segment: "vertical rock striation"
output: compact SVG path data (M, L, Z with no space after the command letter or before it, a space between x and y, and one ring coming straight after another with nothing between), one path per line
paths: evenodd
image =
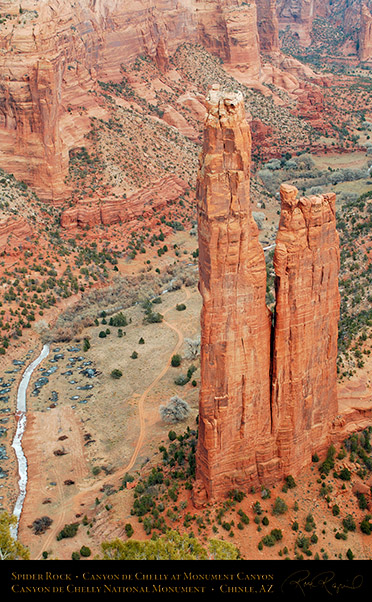
M269 485L290 474L296 474L311 461L312 453L323 453L331 442L334 420L338 413L337 390L337 344L340 301L338 288L339 256L339 238L336 230L334 193L298 199L296 187L283 184L280 189L282 209L274 259L276 278L276 302L274 328L271 327L271 315L265 304L266 276L265 261L250 207L249 184L251 138L244 111L243 99L240 93L222 93L216 85L207 98L207 113L197 186L199 245L199 287L203 302L201 317L201 382L199 406L199 435L196 459L196 482L193 492L195 506L223 497L232 488L246 490L251 485Z
M271 470L270 429L270 343L271 315L265 304L266 274L264 254L258 239L258 229L252 217L250 205L250 182L251 138L241 93L222 93L216 85L207 98L207 114L197 187L198 211L200 292L203 300L201 319L201 379L198 446L197 451L197 482L194 488L194 503L198 505L219 497L234 487L241 487L258 482L259 478Z
M310 461L312 453L324 450L329 443L329 435L332 421L337 413L337 369L336 365L339 310L340 302L338 288L339 254L339 241L335 221L335 193L297 199L297 190L294 186L282 185L280 189L282 208L274 260L276 279L276 301L275 334L273 354L272 398L273 433L275 437L283 475L297 472Z
M270 53L279 51L279 29L276 8L276 0L257 0L257 22L260 45L261 52Z
M207 50L220 57L229 67L240 68L248 72L255 77L259 77L261 70L261 65L259 41L257 26L257 14L256 3L252 1L248 3L242 0L195 0L195 4L197 19L198 40Z
M367 5L363 4L361 8L361 25L359 35L359 57L361 61L366 61L372 59L372 15Z

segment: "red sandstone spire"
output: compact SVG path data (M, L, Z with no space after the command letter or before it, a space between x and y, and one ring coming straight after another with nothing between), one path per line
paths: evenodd
M251 214L249 190L251 153L251 138L241 93L222 93L216 85L208 95L203 149L201 155L197 186L198 211L200 291L203 299L201 319L201 380L198 447L197 452L197 482L194 488L194 500L196 504L220 497L235 487L243 488L258 481L272 466L263 463L273 455L269 443L271 427L270 406L270 340L271 316L265 304L266 274L264 254L258 239L258 230Z
M282 185L280 190L282 206L274 263L276 278L276 307L272 394L273 414L273 432L276 442L284 476L296 472L310 462L312 453L323 451L329 444L330 425L337 412L336 369L338 324L340 302L338 288L339 254L339 241L335 220L335 193L297 199L297 190L294 186Z

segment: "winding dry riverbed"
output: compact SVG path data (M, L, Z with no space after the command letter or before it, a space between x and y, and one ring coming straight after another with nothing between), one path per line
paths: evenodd
M26 418L27 414L26 397L27 389L33 372L37 367L49 354L49 345L45 344L40 354L25 370L19 385L17 393L17 403L16 416L18 421L15 435L12 444L17 458L19 478L18 484L19 488L19 494L12 514L17 517L17 523L11 529L11 533L14 538L17 537L20 518L26 493L27 485L27 460L22 447L22 439L26 426Z

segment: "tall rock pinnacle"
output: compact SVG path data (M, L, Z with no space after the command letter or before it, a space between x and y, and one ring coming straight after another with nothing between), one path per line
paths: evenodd
M272 384L272 400L273 430L284 475L294 473L307 463L313 453L324 451L329 444L330 425L337 412L337 343L340 300L338 291L339 241L335 218L335 197L334 193L297 199L297 190L294 186L282 185L280 189L282 208L274 260L276 279L276 308Z
M225 494L234 487L241 487L258 482L259 475L271 470L272 451L269 444L271 426L270 405L270 345L271 315L265 304L266 274L264 254L258 239L258 229L252 217L250 205L250 181L251 137L241 93L223 93L214 85L207 98L207 115L197 183L199 245L199 286L203 301L201 317L201 381L196 484L194 488L194 503L201 504Z
M197 185L199 248L199 287L203 302L201 316L201 381L199 405L199 435L196 456L196 482L192 492L195 506L223 497L232 489L248 490L250 485L269 485L290 474L296 474L311 461L311 454L324 452L330 443L332 424L338 412L337 393L337 342L340 301L338 288L339 254L339 239L336 229L334 193L298 199L296 187L283 184L280 189L282 208L274 258L276 278L276 302L274 327L271 326L271 314L265 305L266 269L263 251L258 239L258 230L251 213L249 192L251 141L241 93L224 93L215 85L206 99L207 112Z

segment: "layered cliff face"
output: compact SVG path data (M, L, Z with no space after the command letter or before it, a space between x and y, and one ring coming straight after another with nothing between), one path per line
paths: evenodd
M276 279L276 302L272 381L272 408L273 430L284 475L295 473L310 460L312 453L323 451L329 444L329 435L332 421L337 413L337 370L336 366L338 327L340 301L338 289L339 243L335 220L335 197L333 193L306 198L297 198L297 188L283 184L280 191L282 207L274 260Z
M350 56L357 54L362 61L368 60L372 55L371 13L372 7L372 0L277 0L277 12L279 23L279 28L283 30L289 27L293 33L297 34L300 45L306 47L311 44L320 47L324 44L325 56L332 54ZM332 42L333 48L327 47L326 40L323 35L327 29L333 30L336 35ZM323 19L323 31L318 38L316 33L312 32L315 19Z
M196 0L195 5L197 18L198 40L206 49L220 57L224 62L232 67L241 68L248 72L253 76L259 77L261 66L259 40L257 25L257 11L255 2L245 2L241 0Z
M57 202L69 197L70 191L65 184L68 168L69 150L85 145L84 136L90 128L90 117L101 116L103 110L95 93L98 80L119 82L122 78L121 66L131 64L139 55L153 57L161 73L169 69L169 56L182 42L200 43L223 59L228 65L248 70L254 77L260 73L260 63L255 4L236 0L191 0L184 2L177 0L136 0L129 5L118 0L78 0L74 2L58 0L23 0L21 10L18 4L4 0L0 5L0 14L5 15L0 32L0 165L20 179L33 186L41 198Z
M61 123L61 116L66 109L70 98L79 101L86 93L91 81L91 72L97 58L100 40L92 21L78 2L72 11L71 6L57 0L42 2L25 0L20 14L19 5L3 3L2 12L9 14L2 26L0 37L0 127L1 165L20 179L33 185L42 198L58 201L66 195L64 180L68 167L68 147L64 140ZM80 140L79 129L75 129L75 139Z
M314 10L317 0L278 0L278 17L281 30L290 25L292 30L298 35L301 44L307 46L310 44L311 40L310 34L312 27L313 19L316 14Z
M6 217L1 219L0 220L0 253L6 252L9 255L17 255L20 249L26 249L32 246L32 238L34 233L28 221L22 217L14 218L16 217Z
M261 52L269 53L279 51L279 30L277 14L276 0L257 0L257 21L259 37L260 47Z
M70 229L81 228L102 225L108 226L118 223L127 223L134 219L151 217L159 209L176 200L184 192L187 187L186 183L173 175L153 183L151 186L142 188L141 190L125 199L126 200L114 197L106 197L103 199L94 198L85 200L62 212L60 221L61 225L64 229Z
M361 61L367 61L372 59L372 16L371 12L365 4L363 4L361 10L361 24L359 36L359 57Z
M243 487L258 482L259 474L265 474L273 467L264 461L271 459L270 438L270 342L271 316L265 304L266 272L264 255L258 240L258 229L251 215L249 185L250 175L251 135L245 116L243 98L240 93L222 93L216 85L210 92L207 101L208 113L205 124L204 140L197 183L200 291L203 301L201 317L201 382L196 484L194 488L194 500L197 505L222 496L233 487Z

